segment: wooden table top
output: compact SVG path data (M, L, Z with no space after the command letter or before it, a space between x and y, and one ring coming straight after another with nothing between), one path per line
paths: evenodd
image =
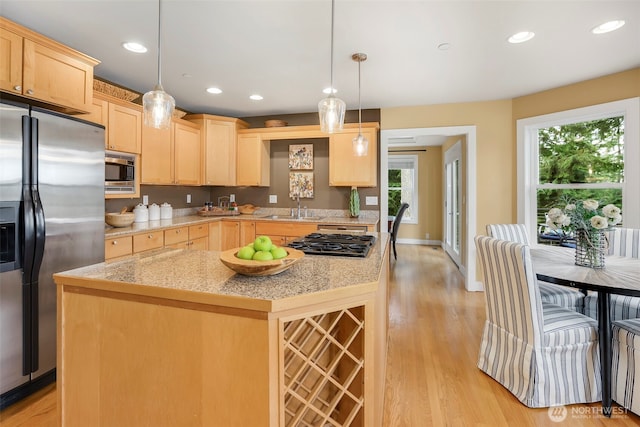
M530 248L534 271L539 279L547 282L584 289L640 297L640 260L626 257L610 256L605 257L605 269L594 269L575 265L575 249L542 245L535 245Z

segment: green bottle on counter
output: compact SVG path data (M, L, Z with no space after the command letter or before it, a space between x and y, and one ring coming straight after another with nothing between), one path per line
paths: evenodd
M349 204L349 209L350 217L355 218L359 217L360 207L360 199L357 187L353 186L351 188Z

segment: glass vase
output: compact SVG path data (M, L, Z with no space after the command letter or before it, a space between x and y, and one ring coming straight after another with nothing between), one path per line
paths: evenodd
M596 269L601 269L605 267L605 252L607 244L606 239L605 232L600 230L588 230L580 229L576 231L576 241L575 264L579 266L583 266Z

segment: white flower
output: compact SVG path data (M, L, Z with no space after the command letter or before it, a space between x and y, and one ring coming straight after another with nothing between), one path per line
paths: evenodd
M558 219L564 215L562 211L558 208L553 208L549 210L548 215L549 219L550 219L557 223L561 221L558 221Z
M546 222L546 226L547 226L553 230L556 230L558 227L556 223L550 219L549 218Z
M604 229L608 227L609 225L607 219L603 217L598 215L594 215L590 220L591 226L597 229Z
M612 204L608 204L602 208L602 212L606 217L610 218L614 218L620 215L621 213L621 209L616 206Z
M574 204L567 204L565 208L566 211L572 211L576 209L576 205Z
M571 221L570 217L566 215L562 215L558 222L564 227L568 227L571 223Z
M622 221L622 217L621 215L617 215L617 216L608 218L608 222L609 226L613 226L618 224Z
M599 204L599 202L595 200L591 199L588 199L583 201L583 207L587 210L594 211L598 208Z

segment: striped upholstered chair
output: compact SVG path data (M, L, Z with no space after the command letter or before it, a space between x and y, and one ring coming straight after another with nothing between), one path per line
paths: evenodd
M640 319L628 319L613 321L612 344L613 351L612 358L612 399L619 404L635 413L640 415Z
M626 257L640 259L640 229L622 228L614 228L608 234L608 245L609 243L608 255ZM620 295L611 295L610 300L611 321L640 318L640 298ZM597 319L597 293L591 292L586 297L584 303L585 308L584 313L592 318Z
M538 286L541 295L542 301L552 303L576 311L580 313L584 313L584 302L585 294L578 290L571 288L550 283L539 281ZM488 224L486 229L489 236L499 239L530 245L530 242L526 228L523 224Z
M532 267L529 246L484 236L476 236L475 241L485 284L486 316L478 363L478 367L505 387L527 407L544 407L601 401L600 365L597 322L583 314L552 304L542 303Z

